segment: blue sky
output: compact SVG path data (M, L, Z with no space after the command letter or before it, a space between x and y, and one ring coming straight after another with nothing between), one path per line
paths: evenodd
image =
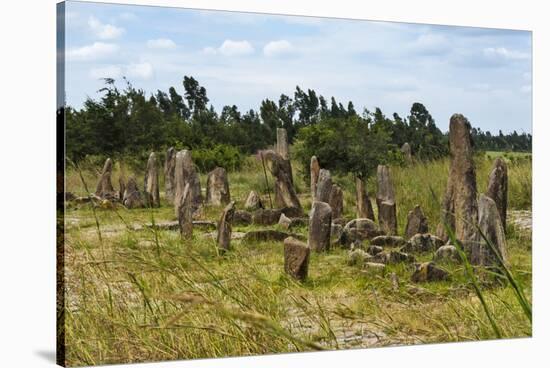
M120 80L124 75L137 87L150 94L173 86L183 95L183 75L193 76L206 88L210 101L219 113L224 105L237 105L241 111L252 109L259 110L260 102L267 97L276 101L282 92L292 97L297 84L303 89L311 88L328 98L333 96L345 105L351 100L358 111L380 107L388 117L395 112L406 117L413 102L421 102L429 109L442 131L448 131L448 118L457 111L469 118L473 125L492 132L505 131L531 132L531 32L520 31L320 18L284 16L170 8L69 2L66 7L66 100L69 105L79 108L87 97L97 99L103 76Z

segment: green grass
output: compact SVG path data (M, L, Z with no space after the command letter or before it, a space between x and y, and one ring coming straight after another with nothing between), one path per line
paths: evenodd
M388 266L383 275L365 275L357 266L347 266L347 250L335 249L326 254L312 254L307 282L297 283L283 273L283 248L281 243L242 244L234 239L231 251L218 257L214 239L201 229L195 229L192 241L183 242L176 231L133 230L125 226L145 223L175 220L173 208L163 201L162 207L154 210L136 209L96 210L96 217L100 226L101 242L96 227L96 219L90 206L68 208L65 251L67 364L74 366L245 355L453 341L470 341L495 338L495 331L472 287L464 266L455 264L442 265L452 276L449 281L420 284L410 283L413 266L402 264ZM446 184L448 161L441 161L392 169L397 198L399 229L403 231L407 212L417 204L422 206L433 232L440 216L439 207L430 194L430 186L440 199ZM476 273L489 312L503 337L531 336L531 324L517 300L513 287L478 269ZM507 234L510 271L523 287L527 300L531 300L531 234L511 225ZM509 163L509 209L531 209L531 166L527 159ZM251 189L258 190L268 203L261 163L250 158L241 172L229 174L232 196L240 207ZM335 177L345 190L345 215L353 219L355 213L353 183L351 177ZM476 160L479 192L485 188L492 161L480 157ZM77 173L70 169L67 174L67 190L81 195L86 194ZM294 178L306 211L310 205L308 185ZM90 189L95 189L96 173L88 169L82 173ZM206 208L203 219L217 220L222 208ZM399 278L399 286L395 290L389 276L393 271ZM248 231L259 227L252 225L246 227L234 226L233 232ZM431 260L431 253L417 256L420 261ZM374 184L368 183L371 199L376 189ZM116 187L119 172L115 170L113 181ZM298 233L307 234L306 228L299 228ZM205 185L205 175L201 175L201 184ZM136 176L142 186L142 175Z

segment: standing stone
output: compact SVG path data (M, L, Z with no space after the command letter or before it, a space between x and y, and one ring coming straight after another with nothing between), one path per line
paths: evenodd
M302 281L307 278L309 261L310 249L306 244L292 237L288 237L284 239L284 269L286 273L297 279Z
M330 249L331 225L332 221L332 211L330 205L324 202L314 201L309 216L309 227L308 246L312 249L318 252L327 251Z
M148 158L146 173L144 182L145 194L146 203L152 207L160 207L159 180L158 164L156 155L153 151Z
M318 179L319 179L320 166L318 160L316 156L312 156L311 158L310 165L310 188L311 192L312 200L315 200L317 188Z
M356 200L357 218L367 218L373 221L375 221L374 213L372 205L367 193L365 182L360 178L356 177L355 181L356 187Z
M315 199L317 201L324 202L328 203L330 198L330 194L332 190L332 181L330 171L325 169L320 169L319 176L317 184L317 189Z
M192 237L193 231L193 223L192 219L193 213L192 196L192 192L191 185L188 181L185 185L181 195L176 194L175 199L178 201L175 206L177 210L177 214L181 237L184 239L188 239Z
M113 200L117 198L117 194L113 187L111 180L112 172L112 165L113 167L112 160L108 157L104 164L100 178L96 187L95 195L100 198L103 199Z
M276 151L284 160L288 160L289 158L289 153L288 142L287 133L286 129L282 128L277 128L276 134L277 133Z
M489 182L486 194L489 197L495 202L499 213L504 231L506 231L507 208L508 186L508 179L507 166L504 160L500 157L495 160L489 178Z
M479 230L493 245L503 261L507 258L505 233L496 203L488 196L481 194L479 200ZM479 236L478 240L472 248L471 253L471 263L475 265L490 266L498 265L497 258L483 237Z
M379 223L382 230L389 234L397 234L397 219L395 197L394 189L390 174L389 167L384 165L379 165L377 169L377 174L378 190L376 199L378 210Z
M406 163L412 163L412 157L411 148L408 142L406 142L402 145L401 150L402 154L403 152L404 158Z
M471 126L468 120L462 114L455 114L450 118L449 137L450 153L451 159L450 168L446 191L442 206L442 217L444 222L438 225L437 235L445 241L449 240L444 224L447 224L455 233L458 240L463 243L467 254L469 251L469 242L475 242L477 235L477 231L475 225L478 221L478 214L476 180L476 176L473 155L472 139L470 133Z
M142 199L141 194L138 189L138 186L134 177L129 177L123 196L122 202L124 206L130 209L144 207L144 203Z
M331 206L333 219L337 219L342 218L343 214L343 201L344 203L343 192L342 190L337 184L333 184L329 198L329 205Z
M232 223L235 211L235 203L236 202L232 201L225 207L218 223L217 243L219 249L226 251L230 249L230 245L232 229Z
M198 209L201 203L201 193L199 177L195 169L191 156L191 152L187 150L182 150L176 154L175 179L175 198L174 200L176 217L179 213L179 207L183 202L183 195L186 184L189 184L189 199L193 214Z
M226 170L220 167L217 167L208 174L207 179L206 198L206 202L211 205L218 206L228 204L230 201L230 196L229 185Z
M419 233L422 234L429 232L428 225L428 221L421 208L420 205L416 205L413 210L408 212L407 218L407 222L405 230L405 237L408 239Z
M174 199L176 186L175 181L176 152L175 147L171 147L167 150L166 157L164 166L165 186L165 196L166 200L170 203L174 203Z
M301 213L302 209L292 182L292 175L289 163L291 162L283 159L283 157L274 151L269 150L263 152L263 156L270 162L269 168L275 179L275 205L281 208L289 207L298 209Z
M251 191L248 196L245 202L244 207L245 209L250 210L263 209L264 207L261 201L261 199L259 195L256 191Z

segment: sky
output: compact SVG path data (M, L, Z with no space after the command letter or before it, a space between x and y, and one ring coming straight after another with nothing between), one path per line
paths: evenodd
M65 98L68 105L80 109L86 98L99 99L104 77L114 78L121 89L123 75L137 88L143 89L149 95L173 86L183 96L183 76L193 76L206 89L210 102L219 113L224 105L237 105L240 111L259 110L261 101L267 98L277 101L282 92L292 97L298 84L303 90L312 89L329 99L332 95L346 106L351 99L357 111L378 107L390 118L395 111L402 117L408 116L412 103L421 102L426 106L442 131L447 131L450 116L454 113L463 113L474 126L493 133L513 131L531 133L532 32L524 31L356 20L273 15L157 7L75 2L68 1L65 12Z

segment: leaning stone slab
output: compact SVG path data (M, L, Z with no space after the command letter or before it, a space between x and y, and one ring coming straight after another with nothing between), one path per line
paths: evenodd
M505 262L507 258L507 251L506 238L496 203L492 199L485 195L481 194L479 198L479 230L490 243L492 243L499 257ZM479 235L478 241L473 244L471 254L471 263L475 265L488 266L494 266L498 265L497 257L491 249L489 244Z
M219 167L217 167L209 173L207 177L206 200L207 204L215 206L227 205L230 201L230 195L229 184L226 169Z
M439 238L434 235L428 234L416 234L410 239L402 249L402 251L407 252L418 253L429 252L433 252L444 244L443 240Z
M307 277L310 252L310 248L304 243L293 237L288 237L284 239L284 269L286 273L299 280L305 280Z
M153 207L160 207L159 175L157 158L155 153L151 151L147 164L146 172L144 182L144 186L145 200L148 206Z
M137 184L135 178L130 177L126 186L125 187L125 191L123 196L123 200L122 202L124 206L130 209L136 208L140 208L144 207L144 203L142 199L141 193L139 192Z
M280 226L285 229L289 229L291 223L291 219L284 215L286 214L282 213L279 219L278 224Z
M269 169L275 180L275 205L281 208L286 207L293 207L301 210L302 208L293 185L291 168L289 160L285 160L281 155L273 151L270 150L262 152L263 157L265 157L269 164Z
M244 207L247 210L253 210L260 209L264 208L259 194L255 191L250 191L245 202Z
M405 229L405 236L408 240L413 236L419 233L429 233L428 225L428 221L421 208L418 204L414 209L409 212L407 216L407 221Z
M424 282L439 281L448 280L449 276L448 272L438 267L432 262L427 262L423 263L415 264L415 271L411 277L411 281L417 283Z
M372 245L379 246L385 246L396 247L404 245L407 241L402 237L398 236L386 235L380 235L370 240L370 244Z
M498 157L495 161L489 177L489 182L486 194L489 197L495 202L498 210L504 231L506 232L507 205L508 191L508 175L506 163L503 158Z
M355 219L347 223L344 228L338 242L343 246L348 246L352 243L357 240L361 241L368 240L380 235L384 234L376 223L369 219L363 218L361 219Z
M95 196L101 199L113 200L117 200L117 194L113 187L111 179L113 166L111 158L107 158L104 164L98 183L96 187Z
M224 251L230 250L230 245L232 229L232 225L233 217L235 210L235 202L233 201L228 204L224 209L219 220L217 228L218 228L217 241L218 248Z
M332 217L332 211L330 205L324 202L314 201L309 216L309 225L308 246L313 250L317 252L328 251L330 248L330 240Z

